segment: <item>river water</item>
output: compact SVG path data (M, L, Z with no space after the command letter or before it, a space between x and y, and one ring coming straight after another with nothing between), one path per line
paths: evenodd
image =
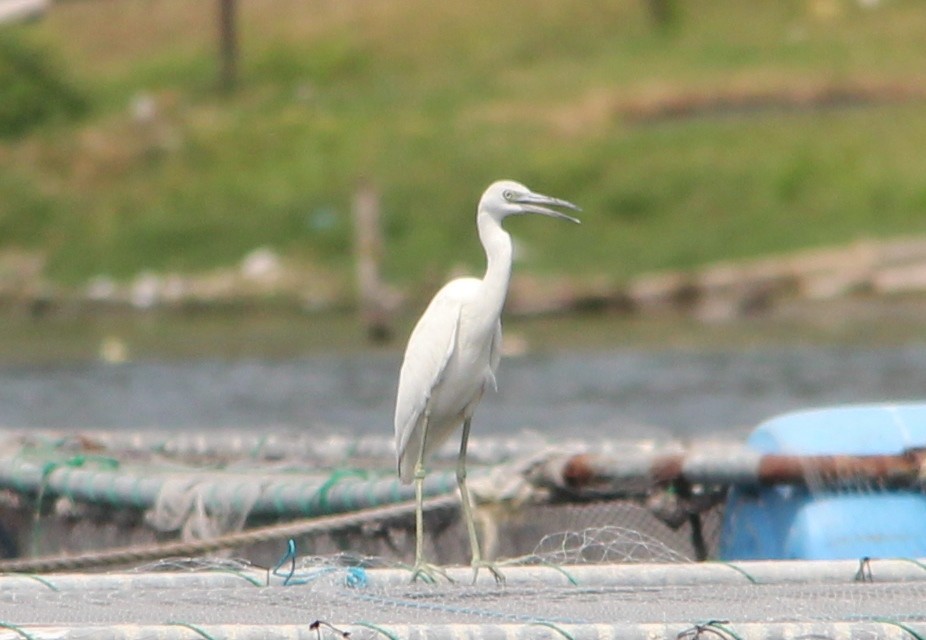
M682 347L617 347L544 351L504 359L499 372L499 392L485 396L474 421L474 434L512 434L528 428L556 437L702 437L706 435L741 437L762 420L788 410L829 404L926 398L926 342L874 347L838 345L785 345ZM400 354L397 349L310 354L290 358L258 356L145 359L114 364L95 359L35 363L25 362L0 364L0 426L10 428L103 429L157 429L174 430L239 428L302 429L320 433L391 434L393 404Z

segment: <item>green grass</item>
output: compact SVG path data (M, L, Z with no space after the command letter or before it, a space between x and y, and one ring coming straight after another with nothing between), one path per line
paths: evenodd
M192 3L176 0L79 0L57 4L47 20L23 29L57 53L82 93L91 97L90 112L77 122L55 122L0 143L0 246L43 250L54 279L74 284L100 272L126 278L143 269L194 271L233 263L260 244L339 274L350 265L349 205L353 188L363 178L373 179L384 195L387 275L407 285L443 278L456 265L478 270L483 262L472 224L476 199L491 179L508 176L583 205L583 226L574 228L543 220L507 224L528 250L521 269L626 278L641 272L850 241L859 237L926 232L926 105L919 103L798 111L767 110L638 124L620 118L620 106L665 91L704 92L874 80L922 84L925 59L926 7L918 0L895 0L869 11L848 0L683 0L673 29L653 29L641 0L432 2L428 0L343 1L241 0L241 87L230 96L215 90L214 2ZM155 127L138 126L129 115L129 103L141 91L154 96L163 113Z

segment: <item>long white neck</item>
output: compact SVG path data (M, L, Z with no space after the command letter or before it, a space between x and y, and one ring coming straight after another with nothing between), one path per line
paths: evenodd
M499 221L485 213L480 212L477 217L478 233L487 257L487 266L485 275L483 279L483 293L485 301L499 315L504 305L508 290L512 265L512 243L510 235L503 229Z

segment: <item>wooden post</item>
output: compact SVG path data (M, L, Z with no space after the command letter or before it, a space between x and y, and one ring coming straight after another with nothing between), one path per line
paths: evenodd
M358 298L360 314L370 340L374 342L385 342L391 338L389 294L381 278L380 267L382 256L382 232L380 222L380 195L371 183L364 181L358 187L353 200L354 245Z
M219 35L220 39L219 48L220 59L219 76L219 85L223 91L231 91L235 88L237 81L237 66L238 52L236 18L236 6L237 0L219 0Z

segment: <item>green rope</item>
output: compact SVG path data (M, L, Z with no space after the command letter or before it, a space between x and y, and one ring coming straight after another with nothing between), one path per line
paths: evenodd
M743 640L743 638L724 625L730 624L728 620L710 620L706 622L698 624L677 634L676 640L680 640L683 638L692 638L695 640L701 638L703 632L710 631L721 638L731 638L734 640Z
M896 559L904 561L911 563L924 570L926 570L926 564L925 564L914 558L908 557L901 557Z
M42 467L41 477L36 496L36 510L35 517L38 518L40 514L40 508L43 501L49 476L57 469L63 465L63 463L53 462L47 462Z
M550 622L540 621L538 622L531 623L531 625L540 626L546 627L556 632L560 635L567 640L575 640L574 636L566 631L555 624Z
M167 624L171 626L176 626L183 627L189 629L197 634L206 640L215 640L215 638L211 635L199 627L195 625L189 623L181 622L168 622Z
M140 488L143 479L142 476L136 476L133 482L131 492L131 498L130 498L132 505L139 509L143 509L148 506L145 500L143 500Z
M382 635L391 640L401 640L398 636L390 631L379 626L373 623L363 621L359 621L351 624L370 629L377 633Z
M60 469L71 469L83 467L89 462L94 462L105 468L110 470L119 468L120 463L117 459L105 456L80 454L73 456L63 461L50 461L42 464L41 478L36 492L35 507L33 514L33 533L31 547L31 555L36 556L40 555L38 545L41 538L41 510L50 477L54 472ZM71 499L70 492L66 490L61 492L62 496ZM114 494L111 498L112 504L117 504ZM65 481L65 487L71 486Z
M735 640L743 640L740 636L731 629L724 625L730 623L727 621L710 621L704 626L706 627L715 628L720 630L725 633L731 637Z
M41 511L48 480L49 476L61 465L55 462L47 462L42 467L41 477L36 495L35 506L32 516L32 525L33 533L30 548L30 555L35 556L40 555L39 546L39 542L42 537L42 528Z
M52 591L56 592L60 592L60 589L52 582L40 576L30 573L10 572L0 574L6 576L27 578L38 582Z
M109 503L114 506L120 506L122 502L119 498L116 492L116 484L114 481L110 480L105 491L105 496Z
M367 475L363 470L357 469L340 469L334 471L324 483L319 488L313 497L317 499L320 514L326 514L330 513L330 506L328 502L328 495L333 487L346 477L358 477L362 479L366 479Z
M254 577L248 575L241 570L230 568L219 568L218 571L222 573L226 573L238 576L253 585L259 587L267 586L264 582Z
M351 482L349 483L345 483L340 486L332 485L330 488L328 493L332 492L336 490L340 490L342 508L346 511L352 511L356 509L356 499L357 497L355 489L357 482ZM326 502L328 495L326 492Z
M742 568L732 563L723 561L716 561L717 564L723 565L728 567L734 570L739 573L745 577L753 584L760 584L757 580Z
M12 631L21 637L27 640L35 640L34 636L33 636L27 632L19 626L11 623L0 621L0 627Z
M924 636L909 626L899 621L886 618L875 618L875 621L884 624L892 625L897 627L909 634L915 640L926 640Z
M44 496L50 476L57 470L63 468L67 469L84 468L90 463L94 463L99 468L110 471L118 469L121 465L118 459L106 456L86 455L81 454L71 457L63 461L50 461L42 465L41 478L37 493L37 503L40 505ZM110 493L109 497L111 504L118 504L115 495ZM62 492L63 497L71 498L70 492L66 490ZM68 482L63 483L68 486Z
M552 569L565 576L572 586L578 586L580 581L561 566L557 564L542 560L539 560L536 565ZM515 562L501 562L499 566L520 566L516 560ZM522 566L528 566L526 564Z
M315 630L319 638L321 637L321 628L324 627L339 635L343 638L350 638L350 633L342 630L325 621L317 620L310 624L309 629L311 630Z
M258 438L248 456L253 460L261 460L261 453L269 438L268 434L264 434L259 438Z
M276 485L272 492L273 497L272 502L278 514L284 514L285 510L280 496L285 486L281 483L276 483ZM309 512L308 505L304 503L302 513L303 516Z
M366 494L367 504L371 505L375 504L375 500L374 483L372 482L366 482Z
M73 467L82 467L89 463L95 463L100 468L108 470L114 470L120 468L120 461L116 458L108 456L80 454L72 457L65 461L65 465Z

